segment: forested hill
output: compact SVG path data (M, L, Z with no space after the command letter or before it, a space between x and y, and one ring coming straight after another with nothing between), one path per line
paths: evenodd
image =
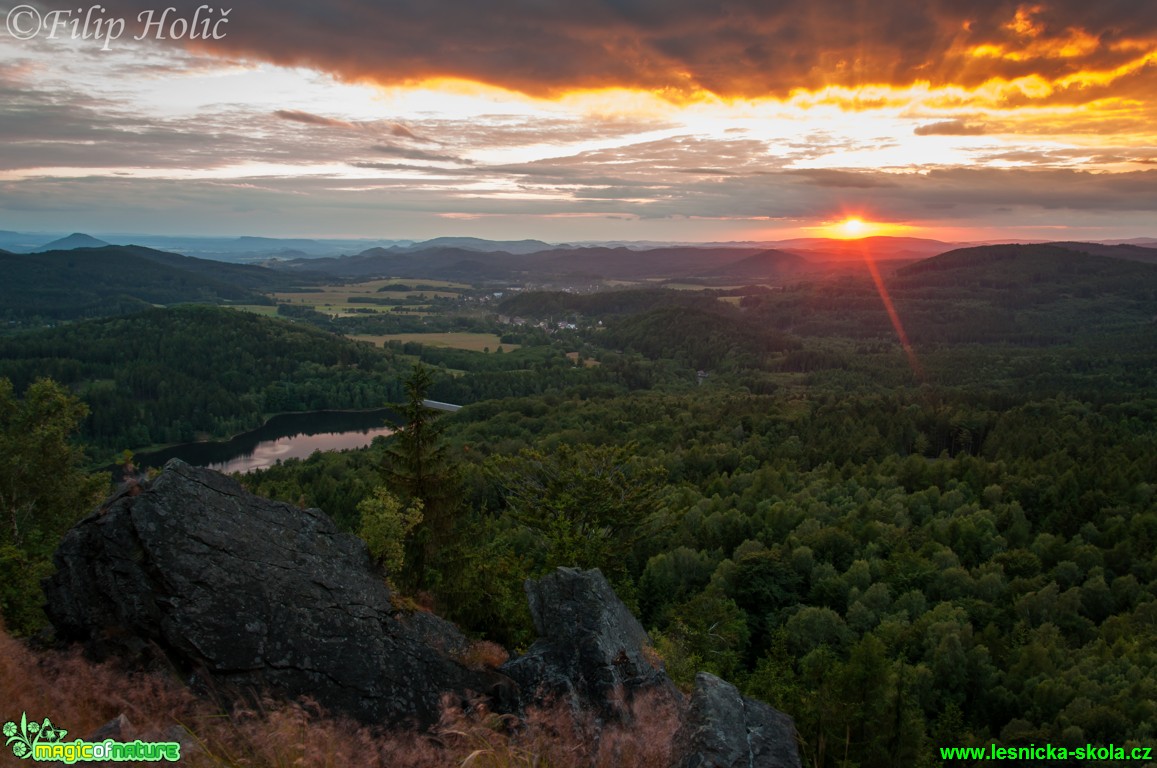
M33 252L42 252L62 250L71 250L79 248L95 248L106 247L112 244L83 233L76 232L69 235L52 241L33 250Z
M534 253L480 252L457 247L425 247L414 249L393 247L370 249L355 255L338 258L300 259L273 265L286 271L311 270L343 279L389 277L483 280L496 281L574 277L626 280L722 277L726 278L773 280L817 269L807 259L796 254L759 248L725 247L663 247L638 250L620 247L553 248Z
M202 306L185 306L168 309L154 309L134 316L94 320L0 339L0 378L9 378L19 392L39 377L50 377L74 390L92 409L83 427L84 437L102 449L117 449L191 440L198 436L225 436L258 427L266 415L277 412L335 408L371 408L402 399L398 379L403 368L389 353L308 327L230 309Z
M1153 265L1076 250L1077 244L1066 246L1054 244L1009 244L958 249L903 267L896 273L896 286L935 286L957 288L974 285L988 288L1077 290L1083 294L1110 292L1141 299L1152 298L1157 287L1157 265Z
M727 263L706 271L702 276L724 278L743 281L760 281L796 275L815 269L815 266L799 255L774 249L770 249L738 260Z
M301 276L290 276L259 267L226 264L176 255L137 246L109 246L32 254L0 253L0 319L19 325L126 314L156 306L191 302L268 304L269 300L254 291L271 290L301 282Z
M1078 242L1057 242L1051 244L1053 245L1075 251L1101 256L1157 264L1157 247L1125 243L1115 244L1088 243Z
M263 292L292 289L304 285L310 285L317 282L313 274L305 272L290 274L260 266L244 264L237 264L199 258L137 246L125 246L144 258L170 267L242 288Z
M416 251L400 248L383 248L377 247L349 256L291 260L274 264L275 268L295 273L301 271L315 271L341 279L364 279L388 277L439 279L506 280L523 267L523 257L504 252L482 253L455 247L438 247Z
M1031 347L1081 347L1095 354L1152 354L1157 338L1157 265L1091 255L1049 245L1000 245L955 250L902 268L883 278L883 288L912 344L1008 344ZM883 340L897 337L879 289L869 278L845 278L790 285L786 290L744 298L743 304L759 323L799 335Z

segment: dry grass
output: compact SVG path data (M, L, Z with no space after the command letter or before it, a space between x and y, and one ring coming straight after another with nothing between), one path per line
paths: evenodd
M644 695L624 708L627 725L600 723L586 712L577 716L565 702L530 710L524 720L491 712L481 703L465 709L447 707L436 731L437 737L455 756L450 764L483 768L504 768L520 766L548 768L665 768L670 765L670 748L679 717L676 707L666 700Z
M325 713L311 702L286 703L267 699L255 706L238 706L226 714L193 695L173 677L127 672L112 664L93 664L75 652L34 652L0 629L0 721L19 720L22 710L31 718L48 718L68 731L68 740L85 739L122 713L131 725L118 740L181 741L181 765L211 768L467 768L512 768L520 766L543 768L608 768L619 766L658 767L668 765L671 738L679 720L675 705L643 696L624 708L629 726L603 726L588 716L575 717L565 704L530 710L524 719L492 712L480 701L464 707L446 703L441 721L427 733L371 728ZM7 764L10 753L1 747L0 764Z
M509 655L505 648L498 644L490 641L480 640L472 643L459 660L463 665L475 670L490 669L497 669L509 660Z

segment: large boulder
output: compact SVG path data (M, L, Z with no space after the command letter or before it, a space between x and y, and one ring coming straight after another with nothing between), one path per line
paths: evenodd
M445 635L445 648L459 644L461 635L450 625L433 616L409 620L391 604L390 592L359 539L339 532L324 513L252 496L229 477L172 460L155 480L112 498L103 508L77 524L63 539L55 555L56 574L45 582L46 609L60 639L86 642L93 648L162 652L178 669L218 690L270 690L291 696L308 695L325 707L371 722L432 724L438 718L444 693L493 695L510 706L518 695L511 680L495 672L470 670L436 647L437 635Z
M626 711L621 707L642 691L677 701L679 693L668 677L642 626L620 600L600 571L559 568L539 580L527 580L525 587L538 639L524 655L507 663L500 670L516 681L531 702L569 700L575 707L592 708L605 716L622 716Z
M677 768L801 768L796 728L791 718L767 704L742 696L734 686L708 673L700 672L696 677L694 691L674 740L671 762Z

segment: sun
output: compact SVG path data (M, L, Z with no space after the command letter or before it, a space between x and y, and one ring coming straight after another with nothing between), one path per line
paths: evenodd
M869 225L860 218L856 217L849 217L835 225L835 229L839 232L842 237L850 239L863 237L868 234L871 229Z
M852 240L876 236L905 234L911 230L909 226L900 224L884 223L867 220L860 215L846 215L841 220L829 221L817 227L824 237L846 240Z

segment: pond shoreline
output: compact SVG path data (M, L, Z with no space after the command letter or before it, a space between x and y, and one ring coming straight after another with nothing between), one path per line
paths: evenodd
M194 465L211 467L228 466L254 456L265 456L255 460L256 464L243 469L227 469L218 471L250 471L268 466L284 458L302 458L317 450L343 450L367 446L374 437L391 433L399 418L395 410L387 408L353 410L324 410L273 414L260 427L222 440L205 440L170 445L154 450L146 450L134 454L134 464L141 469L162 466L169 458L180 458ZM101 470L117 472L116 465Z

